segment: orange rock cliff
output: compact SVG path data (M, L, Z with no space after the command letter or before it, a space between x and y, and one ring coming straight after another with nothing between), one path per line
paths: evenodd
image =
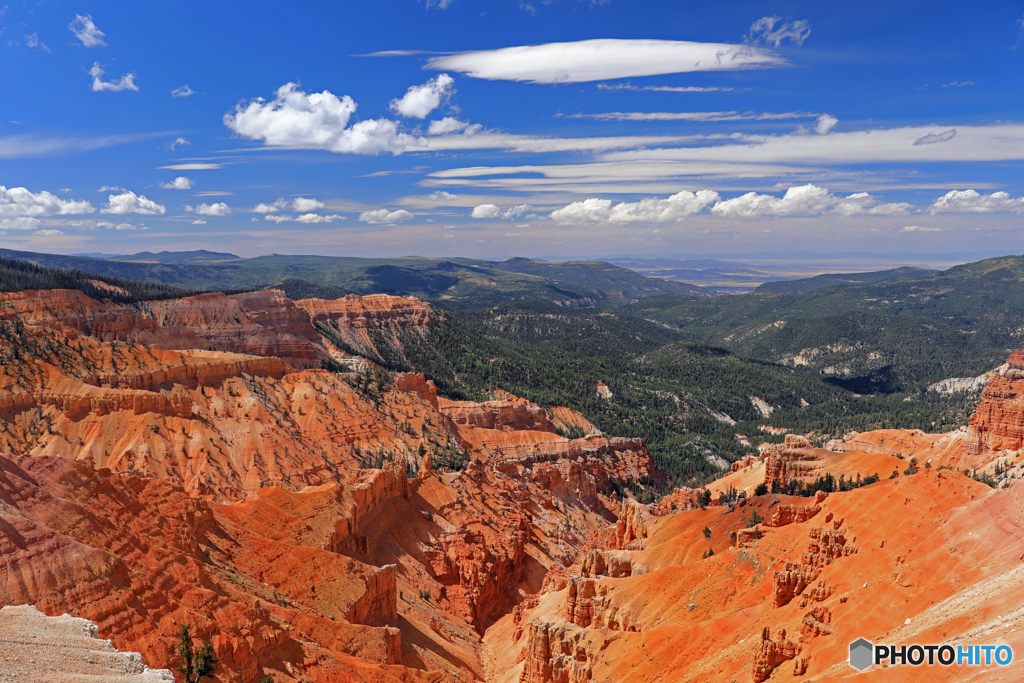
M855 672L845 663L849 642L1007 644L1024 653L1024 575L1019 571L1024 533L1024 489L1015 481L1024 432L1024 353L1013 354L1006 373L989 383L968 429L940 436L900 430L855 434L821 448L794 434L759 458L747 458L709 487L717 504L700 508L696 490L680 489L650 507L616 495L628 485L667 484L640 440L602 437L583 416L562 407L539 406L498 390L487 403L447 401L423 375L368 372L374 363L351 353L367 346L370 332L423 331L441 317L422 301L383 295L292 302L274 290L120 306L57 290L0 294L0 603L88 619L120 650L137 652L151 669L173 668L177 630L186 623L217 652L217 681L474 681L512 682L837 680ZM877 474L881 480L857 489L805 497L754 493L759 483L777 490L789 481ZM962 470L985 470L998 461L1010 470L997 489L969 478ZM928 680L989 680L984 672L936 666ZM915 667L891 667L883 680L921 680ZM343 364L348 374L316 369L327 359ZM1016 663L995 673L1016 681L1022 668ZM589 435L571 440L559 435L569 424ZM905 473L911 456L919 461L917 473Z

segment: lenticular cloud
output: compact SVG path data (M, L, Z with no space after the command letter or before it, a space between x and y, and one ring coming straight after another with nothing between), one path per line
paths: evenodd
M374 155L387 152L400 155L411 143L422 142L415 137L399 132L396 122L385 119L368 120L348 125L358 105L348 96L339 97L326 90L320 93L305 93L293 82L279 87L272 102L259 98L238 105L224 116L225 125L239 135L254 140L261 140L268 146L319 149L335 152Z
M503 48L495 50L465 52L431 58L425 68L462 73L480 79L522 81L545 84L578 82L701 71L721 71L750 69L785 65L786 61L770 50L754 46L660 40L595 39L583 41Z

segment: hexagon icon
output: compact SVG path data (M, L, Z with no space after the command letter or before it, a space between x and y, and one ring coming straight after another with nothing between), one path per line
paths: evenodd
M860 671L864 671L873 665L873 644L863 638L859 639L851 643L849 647L849 664Z

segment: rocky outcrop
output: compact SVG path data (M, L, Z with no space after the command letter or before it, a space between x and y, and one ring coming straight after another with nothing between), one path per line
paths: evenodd
M790 524L804 522L818 514L821 510L820 505L808 506L783 504L776 507L774 513L764 524L769 527L781 527Z
M841 522L833 529L814 527L808 530L808 550L802 554L800 563L787 562L784 569L773 572L773 581L772 605L777 608L787 604L796 597L803 594L805 589L817 580L822 568L841 558L858 553L857 545L848 544L845 533L838 528ZM820 582L807 596L810 600L823 601L831 595L833 589Z
M394 377L396 390L406 393L413 394L420 396L430 404L434 409L438 409L438 397L436 385L432 380L427 380L423 374L417 373L396 373Z
M1024 448L1024 351L1014 351L1009 360L1004 375L993 377L981 394L981 399L970 421L966 441L966 459L972 463L985 465L996 457L1017 452Z
M101 680L107 683L173 683L175 678L169 669L151 670L142 663L140 654L133 652L119 652L107 641L99 638L97 626L90 621L69 616L49 617L30 605L0 607L0 659L3 663L0 673L0 681L70 681Z
M648 530L646 519L646 509L633 501L628 500L623 502L619 511L619 516L615 530L615 544L614 548L622 550L637 549L642 545L642 540L647 538Z
M512 431L531 431L556 433L556 429L547 412L543 408L523 399L514 398L505 400L490 401L482 403L444 400L441 404L441 412L455 425L489 430Z
M817 467L813 462L818 459L813 450L813 445L804 437L792 434L787 434L784 442L781 446L769 448L764 457L765 463L764 483L768 488L769 492L779 492L791 479L807 476Z
M584 631L567 624L554 625L534 620L529 624L529 633L525 651L525 666L520 677L520 683L586 683L592 679L588 644Z
M325 320L336 321L346 327L357 329L381 327L389 323L400 323L407 326L423 326L434 322L436 317L430 305L416 298L395 296L383 294L373 294L364 296L350 295L335 300L313 299L302 299L294 302L296 306L304 310L314 322Z
M752 668L752 678L755 683L761 683L769 678L774 670L781 664L794 658L798 651L798 646L791 641L786 639L786 629L779 629L776 639L772 639L769 626L762 629L760 648L755 655Z
M633 570L630 552L622 551L593 549L584 555L580 563L580 574L584 577L602 577L621 578L631 576Z

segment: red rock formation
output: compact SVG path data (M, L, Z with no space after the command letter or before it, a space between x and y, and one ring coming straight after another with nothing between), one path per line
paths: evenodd
M566 625L556 626L535 620L530 623L528 640L525 651L525 665L520 678L521 683L583 683L592 680L587 643L583 632Z
M761 637L761 645L755 656L752 669L752 678L755 683L760 683L768 679L776 668L781 664L794 658L798 651L797 645L786 639L786 629L779 629L776 640L772 640L769 627L763 627Z
M966 438L966 458L968 466L987 466L990 461L1001 455L1014 454L1024 448L1024 351L1015 351L1011 354L1005 374L992 378L981 394L981 399L971 419Z
M808 506L783 504L777 507L771 517L764 524L769 527L781 527L790 524L804 522L818 514L821 509L820 505Z

